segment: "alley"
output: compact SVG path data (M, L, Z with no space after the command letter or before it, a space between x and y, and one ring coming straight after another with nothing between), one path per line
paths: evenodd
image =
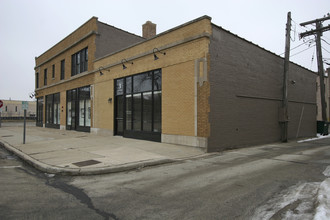
M317 207L312 204L316 203L318 186L326 179L324 172L330 164L330 138L300 143L292 142L285 144L275 144L228 151L215 155L215 154L202 158L190 159L180 162L113 174L71 177L67 176L49 175L36 171L16 159L10 161L7 155L1 157L1 192L2 196L0 200L1 214L6 219L41 217L45 219L53 219L59 216L66 218L70 216L82 219L228 219L259 219L268 215L267 219L280 219L292 213L310 220ZM288 204L281 204L278 198L284 198L295 192L302 193L302 189L313 185L315 190L310 190L311 195L307 197L290 198Z

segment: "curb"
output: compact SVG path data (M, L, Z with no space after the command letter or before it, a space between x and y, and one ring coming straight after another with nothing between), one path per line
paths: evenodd
M43 172L52 174L69 175L75 176L82 175L94 175L121 172L142 168L150 166L154 166L169 163L173 163L179 161L174 159L157 159L126 164L114 166L99 167L87 168L67 168L49 165L41 162L33 158L12 146L7 143L0 141L0 145L4 147L4 148L17 156L21 159L29 164L35 168Z

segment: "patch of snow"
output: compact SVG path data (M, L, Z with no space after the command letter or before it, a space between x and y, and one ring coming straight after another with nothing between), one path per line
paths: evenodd
M318 205L316 209L316 213L314 217L314 220L329 220L330 218L330 178L327 178L326 180L321 183L320 188L318 193L317 202L318 200Z
M320 183L316 182L314 183L301 183L290 187L286 190L282 191L264 205L260 207L256 210L255 214L252 219L257 219L261 220L268 219L312 219L314 214L309 212L312 210L316 199Z
M267 219L285 219L289 220L296 219L303 219L326 220L330 220L330 178L326 178L323 182L303 183L298 184L288 188L287 190L284 190L271 199L266 203L262 206L256 209L255 213L252 219L258 219L262 220ZM330 166L328 166L323 173L325 176L330 177ZM315 204L317 206L315 209Z
M327 166L327 167L323 173L326 177L330 177L330 166Z
M318 134L317 133L317 137L313 138L311 138L303 140L297 141L297 143L301 143L311 141L317 140L325 138L329 138L330 137L330 133L329 135L322 136L324 135Z

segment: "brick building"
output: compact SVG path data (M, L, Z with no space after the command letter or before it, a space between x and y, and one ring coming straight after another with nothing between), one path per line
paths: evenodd
M107 135L113 135L200 147L209 152L235 147L274 142L281 140L281 127L279 121L279 115L282 98L283 76L283 59L276 55L211 23L211 18L206 15L157 35L155 30L156 25L148 21L143 27L145 39L99 22L97 18L93 18L79 28L70 35L36 59L36 92L38 100L38 125L57 128L78 130ZM296 84L289 84L288 92L289 106L289 124L288 133L289 139L316 135L316 122L315 73L290 62L289 78ZM108 38L117 39L121 43L116 43Z
M7 120L12 120L23 119L24 117L24 111L22 107L22 101L16 100L3 100L3 107L1 108L2 112L1 115L2 119ZM28 108L26 112L26 117L29 119L35 119L36 115L36 102L34 101L28 101Z

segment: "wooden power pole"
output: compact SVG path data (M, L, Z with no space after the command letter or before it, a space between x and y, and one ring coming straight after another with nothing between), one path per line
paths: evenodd
M305 22L300 24L301 26L305 26L311 24L316 24L316 29L308 31L305 32L300 34L300 38L302 38L306 36L315 35L316 33L316 45L317 55L318 69L318 73L320 80L320 90L321 100L322 116L322 120L325 124L327 122L326 105L325 94L324 73L323 61L322 56L321 37L323 32L330 30L330 25L324 27L322 26L322 22L330 19L329 13L326 17ZM326 134L328 133L327 131Z
M288 138L288 97L287 86L289 67L290 47L290 42L291 22L291 12L288 12L287 16L286 33L285 55L284 64L283 86L283 90L282 109L283 119L281 120L282 128L282 142L287 142Z

